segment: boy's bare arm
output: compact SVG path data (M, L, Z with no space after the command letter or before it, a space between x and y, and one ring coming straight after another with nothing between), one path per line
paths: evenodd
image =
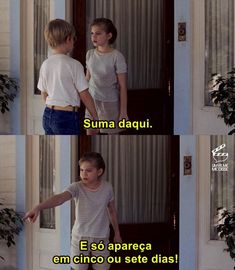
M93 99L90 94L87 88L86 90L85 90L81 92L80 93L80 97L86 107L90 113L94 120L98 120L97 112L95 106Z
M35 222L41 210L46 209L53 208L60 205L69 200L72 198L72 195L67 191L64 192L53 196L47 200L39 204L30 211L26 213L23 219L25 220L29 218L31 220L29 221Z
M117 243L122 243L122 240L120 234L118 222L117 213L114 200L112 200L108 205L108 209L110 220L111 223L114 230L114 242Z
M45 103L48 96L47 92L41 92L41 95L44 101Z

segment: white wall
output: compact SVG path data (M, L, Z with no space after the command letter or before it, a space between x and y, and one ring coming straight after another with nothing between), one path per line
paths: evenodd
M16 147L15 136L0 136L0 154L1 152L0 159L0 198L3 199L4 207L14 208L15 210L16 204L16 161L15 157L16 151L15 145ZM16 266L16 251L15 247L8 248L0 244L0 255L5 258L5 262L0 259L0 270L8 269L6 270L14 269L14 266ZM4 0L0 2L5 2Z

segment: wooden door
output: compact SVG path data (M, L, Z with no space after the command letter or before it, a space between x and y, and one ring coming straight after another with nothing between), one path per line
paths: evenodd
M162 52L159 60L161 63L159 70L160 74L160 85L156 88L151 88L147 87L142 89L128 88L128 112L130 120L144 120L149 119L153 127L152 129L143 129L138 131L129 129L125 134L173 134L173 89L174 81L173 83L174 49L174 1L170 0L163 1L162 12L164 14L161 32L162 32L161 44ZM88 0L73 0L73 24L75 25L78 35L78 41L74 51L73 56L77 59L85 66L85 57L87 45L86 43L87 37L90 33L86 33L86 4ZM155 25L151 24L153 35L155 30ZM136 42L140 42L140 40L136 38ZM149 43L147 39L145 43ZM146 67L147 70L150 67Z
M139 255L150 257L160 254L163 256L174 256L179 254L179 136L171 136L169 142L170 155L169 162L169 176L167 180L167 204L166 211L167 218L164 222L158 223L151 223L119 224L123 242L127 243L152 243L152 251L148 251ZM177 270L179 268L177 263L169 264L154 264L150 263L146 264L127 264L124 263L120 264L112 264L111 268L112 270L121 269L125 270L134 269L148 269L153 270L157 269L161 270L168 269ZM78 155L82 155L88 151L95 151L92 146L97 138L97 136L92 138L88 136L80 136ZM126 252L117 253L122 257L122 262L125 256L136 256L137 252L124 251ZM115 151L119 151L117 146L112 151L112 156L115 157ZM101 151L102 156L108 151L106 148ZM107 136L108 141L112 139L112 136ZM141 174L141 169L137 173ZM113 239L111 230L111 240ZM125 139L127 136L121 136ZM131 182L134 179L130 179ZM136 149L137 153L138 149Z

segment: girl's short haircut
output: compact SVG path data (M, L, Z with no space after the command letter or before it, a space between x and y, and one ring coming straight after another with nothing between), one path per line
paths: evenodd
M100 26L104 28L104 30L107 34L111 33L112 35L111 39L109 40L109 44L113 44L116 40L117 36L117 30L113 23L110 19L104 18L97 18L92 22L91 27L96 26Z
M80 159L79 161L79 165L80 167L82 163L86 161L90 162L95 163L95 167L98 169L102 169L103 171L102 176L105 170L105 163L103 158L100 153L94 152L87 152L89 153L85 153Z
M75 28L69 23L61 19L57 19L50 21L46 26L44 31L44 35L46 40L48 44L51 48L56 48L56 47L65 43L68 37L75 38L76 34Z

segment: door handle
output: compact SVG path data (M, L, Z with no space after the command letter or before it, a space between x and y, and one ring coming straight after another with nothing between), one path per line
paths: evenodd
M168 91L168 96L171 97L172 96L172 92L171 81L172 80L168 79L168 89L167 87Z
M176 231L177 227L177 223L176 214L174 211L173 218L173 231Z

